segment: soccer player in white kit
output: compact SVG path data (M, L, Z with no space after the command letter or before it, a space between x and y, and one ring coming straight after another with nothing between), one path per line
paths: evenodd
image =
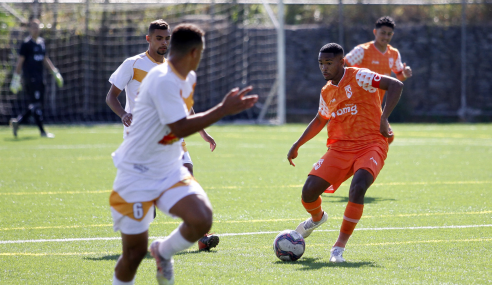
M135 104L135 99L137 95L142 81L151 69L165 62L165 56L167 53L171 35L170 25L161 18L150 23L146 37L149 47L147 51L129 58L125 60L111 76L109 82L112 84L106 98L106 102L111 109L120 117L124 126L124 131L123 136L125 139L132 121L132 115ZM219 241L219 236L207 233L199 240L198 245L199 250L208 251L218 245ZM186 147L185 141L182 138L181 141L184 152L182 159L183 164L190 172L193 176L193 163ZM205 141L209 142L211 151L214 151L216 144L213 138L204 130L199 131L201 136ZM126 106L123 108L117 98L121 93L125 88L126 98Z
M248 87L240 91L236 88L232 89L218 105L206 112L190 115L190 111L193 105L193 95L196 82L196 72L205 44L203 31L194 24L180 24L172 32L170 53L166 62L151 70L142 82L133 113L133 121L122 144L113 154L113 162L118 169L110 199L111 211L114 223L114 231L121 231L123 252L116 265L113 284L133 284L138 266L147 253L149 225L153 218L153 206L170 216L182 218L183 222L168 236L164 239L155 240L150 247L150 251L157 264L157 279L159 284L174 284L173 254L188 248L210 230L212 223L212 207L205 192L182 163L183 149L179 139L195 133L216 122L225 116L238 113L251 107L259 100L257 95L244 96L253 89Z
M160 18L150 23L146 37L149 47L147 51L126 59L111 76L109 81L112 85L106 97L106 103L121 119L124 126L124 130L123 137L125 138L132 121L132 115L135 104L135 99L142 81L150 70L166 61L164 57L167 53L170 40L171 32L169 24ZM183 163L190 171L193 175L193 163L183 139L182 144L185 151L183 157ZM215 150L216 144L214 140L204 129L199 132L204 141L209 142L211 151ZM125 88L126 98L126 104L124 109L117 98L121 93Z

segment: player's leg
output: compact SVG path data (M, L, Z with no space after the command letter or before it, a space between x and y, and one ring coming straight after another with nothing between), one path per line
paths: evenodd
M197 241L209 231L212 225L212 208L207 196L201 187L196 181L192 180L188 185L177 187L166 191L156 202L157 207L164 212L174 216L180 217L184 222L168 236L162 240L155 240L151 245L150 251L152 255L156 260L158 267L157 277L160 284L174 284L173 255L192 246Z
M216 247L219 243L220 239L219 236L212 234L206 233L204 236L199 239L198 243L198 247L200 251L210 251L210 249ZM193 163L191 159L191 157L188 151L185 151L182 158L183 164L188 170L191 174L192 175L194 175L193 170Z
M322 209L322 200L320 196L327 187L331 184L319 176L309 175L303 187L301 199L302 205L311 216L310 218L302 222L297 226L296 231L304 237L302 238L307 238L313 231L327 220L327 215Z
M115 269L113 284L132 284L138 267L141 262L147 253L148 241L148 228L153 219L152 214L154 205L154 201L138 202L128 202L135 194L120 186L129 182L125 174L121 174L120 170L115 180L115 188L121 192L113 191L110 196L110 200L111 212L114 224L113 227L115 231L120 231L122 238L122 254L118 260ZM139 197L143 199L148 198L139 193Z
M347 204L344 214L338 238L331 251L330 261L335 262L344 262L343 253L347 243L361 217L362 217L364 205L364 199L366 192L376 178L383 166L386 155L380 150L378 148L367 151L357 158L354 164L355 173L350 186L349 195L349 201Z
M43 83L39 83L41 84L37 84L34 86L33 99L33 104L31 104L32 108L31 113L35 120L36 124L38 127L40 131L41 136L44 137L52 138L55 136L52 134L48 133L44 130L43 123L44 119L43 114L43 109L44 99L45 87Z
M134 281L137 269L139 265L147 253L148 241L148 231L139 234L129 235L121 233L122 239L122 254L118 260L115 269L113 280L113 285L134 284Z
M302 189L302 204L311 217L297 226L296 231L306 238L311 234L314 229L318 227L327 220L327 214L322 209L322 200L320 195L332 184L339 185L351 168L344 165L346 158L342 160L344 154L331 150L329 150L313 167Z

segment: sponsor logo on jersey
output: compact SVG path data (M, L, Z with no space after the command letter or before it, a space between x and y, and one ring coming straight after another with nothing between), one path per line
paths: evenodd
M351 86L349 85L345 86L345 88L346 94L348 98L351 98L352 94Z
M37 61L42 61L44 59L44 55L40 54L37 54L33 56L34 60Z
M314 169L317 170L319 169L324 160L325 159L320 159L318 162L313 165Z
M379 61L374 60L373 59L372 64L379 64Z
M346 107L341 108L336 111L337 112L332 112L331 117L333 118L346 114L356 115L358 113L357 106L358 105L352 104L346 104Z
M394 59L393 58L389 58L389 67L392 68L394 63Z
M341 115L349 114L353 115L357 114L357 105L353 104L346 104L345 107L339 109L335 112L331 113L331 117L334 118L338 116L343 116Z

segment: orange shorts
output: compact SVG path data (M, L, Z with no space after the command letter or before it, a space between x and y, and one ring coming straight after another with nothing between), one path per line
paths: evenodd
M333 186L329 188L331 193L335 192L341 184L353 175L358 169L364 169L370 172L373 176L375 181L379 173L384 166L384 162L387 156L387 153L376 146L356 152L345 152L329 149L313 167L309 174L320 177L330 183Z

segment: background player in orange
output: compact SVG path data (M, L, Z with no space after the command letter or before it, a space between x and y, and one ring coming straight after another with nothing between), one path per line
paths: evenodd
M404 81L412 76L412 72L411 68L402 62L400 54L398 50L389 44L394 34L395 24L394 20L388 16L383 16L376 21L373 33L375 37L374 41L368 42L357 46L345 56L347 66L352 66L356 67L367 68L382 75L390 76L392 71L400 81ZM379 91L381 102L383 102L385 92ZM393 142L393 137L389 139L389 143Z
M331 43L322 47L318 57L320 69L324 77L329 82L321 89L319 111L301 136L293 145L288 153L287 157L291 165L295 166L292 160L296 158L300 147L314 137L328 124L328 138L327 142L328 150L314 166L308 176L302 190L302 204L311 217L300 224L296 229L304 238L308 237L314 229L318 227L327 220L327 215L321 208L322 201L320 196L331 184L336 189L346 180L353 175L349 193L349 201L345 210L339 236L331 251L330 262L344 262L343 251L363 212L365 194L369 187L375 180L384 164L388 149L387 139L393 135L388 122L388 117L397 104L401 95L403 84L398 80L391 77L380 75L369 70L345 66L343 49L339 44ZM387 90L387 103L382 111L377 89Z

